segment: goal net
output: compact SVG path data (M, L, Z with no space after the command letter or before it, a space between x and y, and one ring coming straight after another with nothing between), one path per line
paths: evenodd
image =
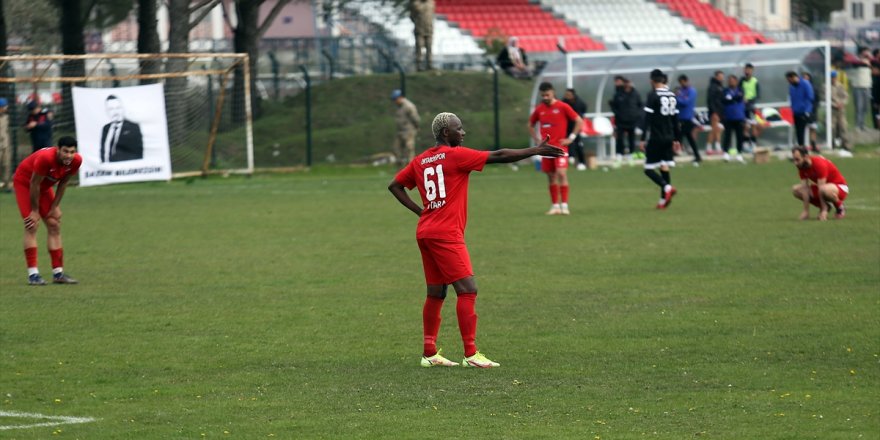
M219 53L191 54L99 54L77 55L23 55L0 57L0 83L4 88L2 95L10 98L10 122L16 163L31 153L31 139L23 127L28 114L30 102L39 102L42 108L52 112L52 142L65 135L75 136L76 129L71 94L71 87L109 88L154 84L164 85L166 119L172 170L174 177L214 173L252 173L254 169L251 100L249 84L248 58L246 54ZM105 119L104 107L94 108L95 118ZM236 88L236 74L241 77Z

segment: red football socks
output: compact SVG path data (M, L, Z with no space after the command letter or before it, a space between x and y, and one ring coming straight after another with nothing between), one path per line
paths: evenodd
M27 248L23 250L25 255L27 266L29 268L36 268L38 263L37 260L38 250L35 246L31 248Z
M424 346L423 356L428 357L437 354L436 341L441 322L441 311L444 300L433 296L427 296L423 308L423 324Z
M561 195L561 199L562 203L568 203L569 195L569 185L561 185L560 187Z
M559 185L554 184L550 184L549 186L549 190L551 198L552 203L555 204L559 203Z
M473 356L477 351L475 343L475 339L477 323L477 315L475 312L476 293L459 293L456 306L457 318L464 348L465 357Z
M51 259L53 269L55 268L59 268L63 267L63 251L62 247L57 249L49 249L49 252Z

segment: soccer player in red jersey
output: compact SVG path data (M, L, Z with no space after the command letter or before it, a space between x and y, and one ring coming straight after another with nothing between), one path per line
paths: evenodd
M840 219L844 218L846 211L844 201L848 197L849 189L846 181L838 169L831 161L820 156L810 156L805 146L799 146L792 149L792 155L793 161L797 168L802 182L792 187L793 197L803 201L803 210L799 218L803 220L809 219L809 209L810 203L820 209L818 220L823 221L827 220L827 216L831 205L836 209L835 218Z
M63 272L63 253L61 231L61 215L60 204L71 176L77 173L83 159L77 152L77 141L72 137L66 136L59 139L57 147L47 147L33 153L20 163L14 175L13 184L20 213L24 221L24 252L27 265L30 285L47 285L39 273L37 262L37 230L41 218L47 228L47 243L53 269L53 282L59 284L74 284L78 282ZM52 189L57 183L57 190Z
M549 136L549 144L559 146L565 151L565 155L560 157L543 157L541 163L542 171L547 174L552 205L546 215L566 215L570 213L568 204L569 186L567 177L568 159L568 147L576 138L577 134L581 132L583 121L579 115L567 104L556 99L554 88L549 82L544 82L539 85L539 90L542 102L535 107L529 119L529 131L536 144L541 143L541 138ZM571 133L567 133L569 121L573 121L574 125ZM540 133L536 133L535 127L536 123L540 123Z
M467 216L467 191L470 172L482 170L486 163L510 163L536 155L551 157L564 157L564 151L548 144L548 138L535 147L514 150L478 151L461 146L465 133L460 119L455 114L443 112L437 115L431 124L436 145L417 156L395 176L388 188L401 204L419 216L416 238L421 253L427 287L427 295L423 308L423 356L420 363L423 367L459 365L442 356L436 344L441 321L441 309L445 299L448 285L452 285L457 295L456 313L466 358L460 364L465 367L491 368L499 366L478 351L475 342L477 319L475 308L477 288L464 238ZM417 187L423 204L418 204L411 199L405 190Z

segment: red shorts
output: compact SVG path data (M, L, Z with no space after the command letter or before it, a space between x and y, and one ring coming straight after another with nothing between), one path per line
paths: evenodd
M835 184L838 189L838 197L840 202L843 202L847 198L848 194L848 185ZM810 184L811 195L811 199L819 201L818 186L814 184Z
M469 255L465 243L434 238L417 239L422 258L426 282L429 285L447 285L464 278L472 276L473 272Z
M29 184L22 183L18 181L14 181L14 189L15 191L17 204L22 218L26 218L31 213L30 188ZM39 207L39 212L41 217L44 218L48 216L49 210L54 200L54 191L52 187L40 192Z
M554 172L559 169L568 169L568 152L563 156L552 158L542 157L541 162L541 168L542 172L549 173Z

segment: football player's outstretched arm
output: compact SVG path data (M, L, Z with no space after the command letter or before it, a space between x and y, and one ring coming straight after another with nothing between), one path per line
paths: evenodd
M549 144L549 134L538 146L521 149L501 149L493 151L489 154L486 163L509 163L514 162L536 155L552 157L559 157L565 154L563 150Z

